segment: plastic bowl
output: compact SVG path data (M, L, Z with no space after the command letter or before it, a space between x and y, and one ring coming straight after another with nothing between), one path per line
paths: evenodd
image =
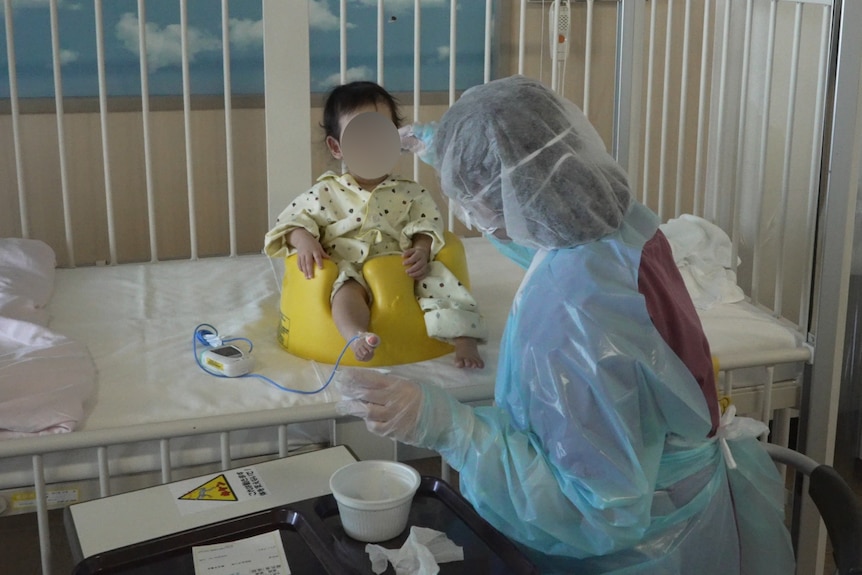
M420 484L420 474L410 466L397 462L381 460L366 460L349 464L337 470L330 478L330 489L337 503L342 525L347 535L356 540L373 543L391 539L403 532L406 527L413 498Z

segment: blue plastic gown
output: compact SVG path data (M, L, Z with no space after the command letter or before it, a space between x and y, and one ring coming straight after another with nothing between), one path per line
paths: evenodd
M794 572L792 546L784 524L783 485L773 463L754 437L731 439L728 443L737 468L731 470L715 438L709 438L711 423L706 401L693 376L663 340L651 322L636 282L641 250L659 224L653 213L636 203L631 206L620 229L602 239L572 248L538 252L516 297L503 338L494 407L470 408L433 385L426 385L416 444L436 449L460 475L462 493L490 523L524 547L545 573L785 574Z

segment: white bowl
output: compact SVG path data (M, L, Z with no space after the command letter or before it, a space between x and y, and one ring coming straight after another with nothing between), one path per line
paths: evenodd
M398 462L379 460L366 460L349 464L335 471L330 479L330 489L337 502L342 525L348 536L363 542L378 542L387 540L395 537L405 530L413 497L420 485L420 474L410 466Z

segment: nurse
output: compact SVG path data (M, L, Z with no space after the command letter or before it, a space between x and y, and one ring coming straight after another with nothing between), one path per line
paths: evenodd
M501 346L494 406L472 407L460 403L439 387L365 369L340 373L341 411L362 417L372 432L436 451L460 474L460 490L485 519L523 547L544 573L781 574L795 572L790 536L784 525L783 486L779 474L755 436L764 430L754 421L720 415L708 343L655 214L632 198L624 172L607 153L599 135L576 106L534 81L516 75L470 89L445 113L435 131L415 129L440 177L441 186L460 218L482 230L503 252L529 268L510 311Z

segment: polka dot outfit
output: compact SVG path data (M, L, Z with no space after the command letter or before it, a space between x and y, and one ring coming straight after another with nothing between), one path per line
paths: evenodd
M338 175L332 171L324 173L312 188L298 197L279 215L275 227L266 234L264 252L271 257L284 257L296 251L286 242L286 236L295 228L302 227L320 241L323 248L340 269L332 294L348 279L354 279L369 291L361 272L362 263L373 257L401 253L411 247L413 234L424 233L432 238L432 257L443 247L443 219L431 194L414 181L389 177L370 192L363 189L350 174ZM474 298L443 263L432 262L430 275L416 284L416 295L425 316L429 336L444 340L465 336L485 341L487 332Z

